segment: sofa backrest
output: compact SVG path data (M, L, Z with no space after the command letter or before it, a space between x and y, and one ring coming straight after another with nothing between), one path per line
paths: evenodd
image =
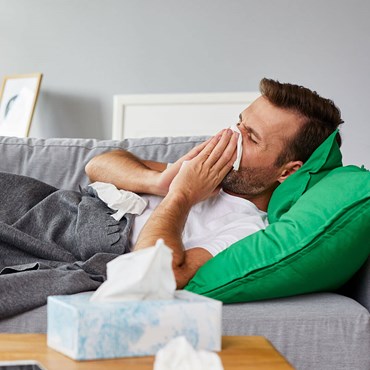
M84 167L90 159L99 154L115 149L127 149L141 158L167 162L172 162L187 152L194 146L203 141L206 137L174 137L158 138L126 139L122 141L87 139L47 139L0 137L0 171L28 176L35 178L58 188L70 190L78 190L79 186L85 187L89 181L84 171Z

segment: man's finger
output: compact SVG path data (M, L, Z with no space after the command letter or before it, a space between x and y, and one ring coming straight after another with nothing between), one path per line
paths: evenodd
M195 147L186 155L187 159L191 159L198 155L207 145L212 139L212 136L205 141Z
M216 144L212 148L207 146L204 151L207 155L206 164L210 166L213 166L221 160L221 163L226 163L230 160L232 156L232 152L230 148L226 151L228 147L236 147L237 145L235 140L233 140L233 136L234 132L230 129L226 129L223 133L221 137ZM211 149L211 151L207 150Z
M184 160L190 160L197 156L211 141L213 139L218 140L220 139L222 134L225 129L224 129L220 131L220 132L213 136L209 138L205 141L195 147L191 150L184 156Z
M231 160L235 161L236 159L237 147L238 133L233 132L233 133L230 140L224 150L222 154L215 163L214 166L216 170L221 171L226 165L226 168L228 164Z
M201 162L205 162L212 153L215 148L218 144L222 137L222 136L217 135L213 137L212 137L206 145L199 153L199 154L193 159Z

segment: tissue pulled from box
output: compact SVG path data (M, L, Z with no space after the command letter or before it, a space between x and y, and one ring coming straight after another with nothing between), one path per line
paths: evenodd
M138 195L132 192L121 189L117 189L113 184L101 182L95 182L87 186L93 188L98 196L110 209L118 211L111 216L118 221L127 213L139 215L143 212L147 205L147 201Z
M202 350L195 350L183 335L173 339L164 347L158 351L155 358L153 370L174 370L172 369L181 370L223 370L223 366L221 360L217 354L210 351Z
M159 239L155 246L122 255L107 263L107 279L94 293L90 299L93 302L116 302L138 300L167 300L173 298L176 287L175 277L172 268L172 250L164 244L163 240Z

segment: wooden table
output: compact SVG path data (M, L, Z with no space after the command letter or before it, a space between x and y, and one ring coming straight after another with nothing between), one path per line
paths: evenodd
M0 361L19 360L35 360L39 362L49 370L119 370L153 370L154 356L147 357L125 358L106 360L82 361L75 361L52 349L46 346L46 334L0 334ZM222 338L222 351L219 353L225 370L268 369L293 369L289 363L274 348L264 337L254 336L227 336Z

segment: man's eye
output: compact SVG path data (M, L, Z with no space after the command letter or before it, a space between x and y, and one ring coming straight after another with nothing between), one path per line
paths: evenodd
M249 133L248 132L248 136L251 141L256 144L258 143L256 142L258 141L254 140L253 136Z

